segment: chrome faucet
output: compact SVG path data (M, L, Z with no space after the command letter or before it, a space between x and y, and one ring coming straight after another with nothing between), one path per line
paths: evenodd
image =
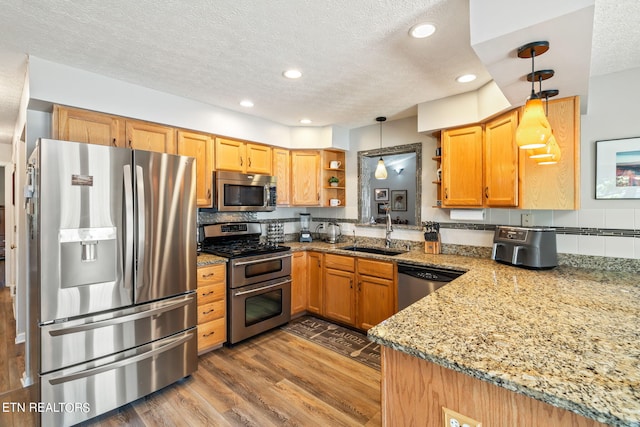
M386 228L385 243L385 247L390 249L391 243L390 235L393 230L391 217L389 212L389 208L387 208L386 217Z

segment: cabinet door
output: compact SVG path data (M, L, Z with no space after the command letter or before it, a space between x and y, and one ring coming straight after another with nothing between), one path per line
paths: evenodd
M307 301L307 311L317 314L322 315L323 299L322 285L323 258L321 253L313 252L308 252L307 257L308 277L307 282L308 286Z
M91 111L63 107L56 105L53 111L53 137L62 140L102 145L117 146L124 146L125 137L124 120L121 118Z
M127 143L130 148L162 153L176 154L175 130L172 128L152 123L130 120L126 120L126 133Z
M346 324L355 326L356 319L355 312L355 290L354 285L355 274L350 272L325 268L324 275L324 316L330 319L338 321Z
M442 144L442 164L443 206L477 207L483 205L483 134L481 125L475 125L467 127L443 131Z
M272 149L273 156L273 173L277 180L276 187L277 195L277 206L286 206L290 204L290 192L289 188L290 182L290 153L288 149L274 148Z
M551 125L554 136L561 150L561 159L556 165L539 165L533 160L528 157L526 150L520 150L520 202L519 207L523 209L537 209L556 210L567 209L575 210L580 208L580 101L578 96L565 98L549 100L548 105L548 119Z
M485 184L484 193L486 206L510 207L518 205L518 148L515 142L515 136L518 115L516 109L485 124L485 143L484 168Z
M233 140L222 138L216 138L215 145L215 170L225 170L243 172L246 170L246 144L241 141Z
M177 131L178 143L178 154L196 158L196 179L197 183L196 196L198 207L212 207L212 177L213 155L213 140L209 135L184 131Z
M247 173L253 173L271 175L272 173L272 158L271 147L262 145L247 143L246 148L247 161L246 170Z
M306 310L307 306L307 256L306 252L294 252L292 256L292 269L291 276L292 280L291 287L291 313L292 315L300 313Z
M301 206L318 206L320 203L320 151L308 150L310 151L291 151L291 174L292 178L291 187L291 191L292 205Z
M376 325L391 316L395 313L395 289L393 280L370 276L358 276L358 322L357 327L361 329L366 330Z

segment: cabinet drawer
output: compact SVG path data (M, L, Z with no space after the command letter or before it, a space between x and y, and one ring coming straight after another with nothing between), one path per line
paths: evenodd
M393 279L394 273L394 267L393 263L388 262L371 260L367 259L358 259L358 274L382 278Z
M226 291L226 284L225 282L206 286L199 286L197 289L197 304L200 305L207 304L217 300L224 300L225 295Z
M217 264L209 266L197 268L197 277L198 287L226 281L226 268L225 264Z
M332 254L325 254L325 267L328 268L346 271L355 272L355 258L347 256L338 255Z
M198 326L198 352L223 343L226 341L226 331L225 318L214 320Z
M197 324L203 324L208 322L219 318L224 317L226 308L225 307L225 300L223 299L210 303L206 304L198 305Z

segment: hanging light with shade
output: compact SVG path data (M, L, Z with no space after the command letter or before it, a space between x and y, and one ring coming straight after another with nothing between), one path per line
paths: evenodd
M387 179L388 174L382 156L381 156L378 162L374 175L375 178L380 180ZM376 119L380 124L380 149L382 149L382 122L386 121L386 117L377 117Z
M532 79L531 95L526 102L523 115L516 131L516 142L520 149L532 149L541 148L545 146L551 134L551 127L546 117L542 102L539 96L534 92L534 85L535 79ZM545 41L536 41L520 47L517 54L519 58L531 58L532 66L532 76L535 72L534 60L536 55L540 55L546 52L549 48L549 43Z
M546 165L557 164L561 156L561 151L553 133L552 133L544 147L528 151L529 157L535 160L538 165ZM540 84L540 91L538 92L538 96L545 99L545 112L548 117L548 102L550 97L558 96L559 91L555 89L547 90L543 91ZM540 82L545 78L539 76ZM550 71L549 69L544 72ZM540 71L535 73L541 73Z

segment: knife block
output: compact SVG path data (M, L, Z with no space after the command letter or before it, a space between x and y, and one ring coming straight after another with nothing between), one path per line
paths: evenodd
M428 254L440 254L441 252L441 247L440 236L438 233L438 240L436 241L425 241L424 253Z

